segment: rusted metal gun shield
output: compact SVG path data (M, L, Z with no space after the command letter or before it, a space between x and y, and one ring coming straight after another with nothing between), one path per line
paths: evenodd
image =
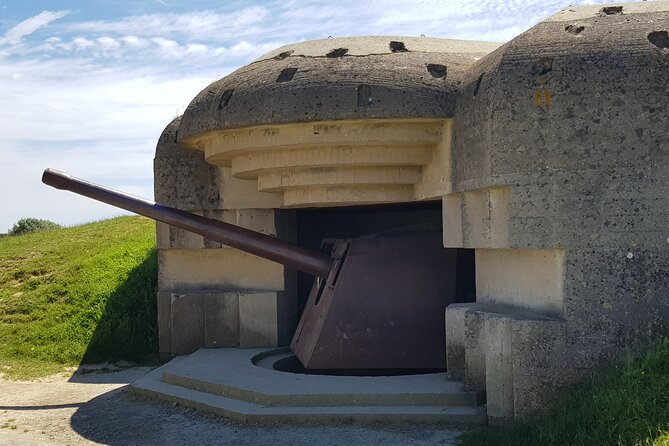
M456 269L457 251L442 248L441 233L423 233L410 235L367 237L337 242L333 250L336 264L320 294L318 280L314 285L291 345L293 351L307 369L349 368L445 368L445 340L444 309L456 299Z

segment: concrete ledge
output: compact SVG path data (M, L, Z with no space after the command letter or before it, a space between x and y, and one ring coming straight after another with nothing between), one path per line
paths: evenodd
M566 250L561 249L476 249L476 286L477 302L504 305L518 308L524 311L554 317L561 315L563 311ZM503 310L502 313L511 314L510 310ZM517 310L513 314L519 314Z
M346 423L350 422L365 423L438 423L453 424L457 423L478 424L485 424L487 420L484 408L463 406L452 407L418 406L388 406L366 407L345 406L325 407L296 407L287 409L282 407L264 407L254 404L188 389L164 383L158 380L145 380L131 385L131 390L139 394L213 413L242 422L257 423L291 422L296 423Z
M559 370L559 366L551 361L551 354L559 347L556 342L564 325L563 321L527 311L509 305L478 303L450 305L446 311L447 329L446 346L448 367L452 368L451 375L465 381L467 389L486 392L487 411L491 422L509 419L529 413L540 405L536 401L543 401L544 395L550 393L559 379L550 385L543 377L552 375L551 371ZM566 371L569 367L565 365L561 367Z
M180 357L153 371L131 385L131 389L138 393L208 411L241 421L254 422L367 422L486 423L485 407L477 406L479 394L464 390L462 384L446 380L444 373L420 375L380 377L351 377L295 374L277 371L254 365L253 358L267 350L260 349L203 349L189 356Z
M158 286L161 291L174 290L260 290L281 291L284 287L284 269L282 265L232 248L222 249L180 249L158 250L159 269Z

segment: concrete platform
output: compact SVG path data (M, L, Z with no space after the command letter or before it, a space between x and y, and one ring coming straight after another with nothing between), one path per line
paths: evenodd
M270 368L269 363L291 354L288 350L246 349L202 349L190 355L176 358L167 364L154 370L131 385L131 389L135 392L247 422L354 422L464 423L481 424L487 421L485 407L477 405L481 399L480 393L466 391L461 383L448 381L445 373L415 375L370 377L309 375L277 371Z

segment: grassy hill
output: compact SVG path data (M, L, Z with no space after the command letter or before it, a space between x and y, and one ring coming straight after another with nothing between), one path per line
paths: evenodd
M60 371L67 367L85 363L124 360L143 362L157 353L157 337L155 299L157 271L154 221L141 217L122 217L70 228L51 230L19 236L0 238L0 373L13 378L32 378Z

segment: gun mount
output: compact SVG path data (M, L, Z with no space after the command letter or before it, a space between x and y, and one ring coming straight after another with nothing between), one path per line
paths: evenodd
M291 343L291 349L307 369L432 369L445 367L445 343L444 310L456 297L456 251L442 248L440 232L392 233L349 239L323 241L323 251L329 251L329 255L230 224L193 214L136 197L82 180L52 169L45 169L42 180L45 184L73 192L192 232L213 240L316 276L305 308Z

